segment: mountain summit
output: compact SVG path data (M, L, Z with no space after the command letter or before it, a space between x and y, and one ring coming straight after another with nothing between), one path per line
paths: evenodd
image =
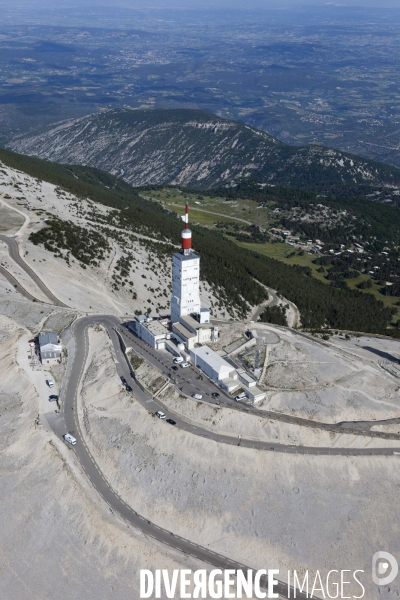
M138 110L124 108L107 110L59 123L11 140L9 147L18 152L64 163L87 165L105 170L135 186L151 184L174 184L203 189L232 184L243 178L253 178L274 184L283 184L323 191L336 191L368 185L400 186L400 169L317 145L295 147L284 144L268 134L241 123L224 119L204 111L176 109Z

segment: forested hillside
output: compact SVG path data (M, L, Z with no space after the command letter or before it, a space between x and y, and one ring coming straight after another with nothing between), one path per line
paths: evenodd
M301 313L302 326L309 328L329 327L370 332L383 332L391 318L391 311L373 297L356 290L337 289L329 287L311 277L308 269L296 266L290 266L248 250L243 250L216 232L196 225L193 229L193 242L195 250L200 253L202 260L202 276L210 285L223 289L225 304L240 307L244 313L250 304L257 304L267 296L264 287L257 282L273 288L297 305ZM57 185L77 195L114 208L110 217L114 226L153 235L156 239L176 242L180 237L182 223L158 204L143 199L133 188L109 175L90 168L60 165L0 150L0 160L11 167L19 169L30 175ZM35 241L42 244L45 229Z
M400 186L400 169L381 163L317 145L290 146L279 141L267 133L235 121L224 119L205 111L178 109L137 110L118 108L59 123L42 130L23 135L10 142L10 147L14 150L54 161L91 166L107 171L133 185L158 184L184 185L203 190L222 185L226 186L248 177L271 183L290 185L322 192L327 191L344 194L373 189L378 185Z

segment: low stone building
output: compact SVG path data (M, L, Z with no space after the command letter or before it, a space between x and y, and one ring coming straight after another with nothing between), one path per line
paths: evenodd
M40 352L40 358L43 366L51 366L61 362L62 350L62 346L58 339L58 333L50 332L48 333L40 333L38 337L38 341Z

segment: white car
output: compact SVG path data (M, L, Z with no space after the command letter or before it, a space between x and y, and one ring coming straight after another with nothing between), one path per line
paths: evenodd
M71 434L67 433L63 436L64 438L64 440L72 445L74 445L76 444L76 440Z
M182 363L180 365L181 368L186 368L190 367L190 364L186 362Z
M166 415L162 411L158 411L157 413L156 411L156 416L161 419L166 419Z
M243 391L242 393L238 395L235 397L235 401L239 401L245 398L246 396L246 395Z
M192 398L197 399L195 400L200 400L202 399L202 395L197 393L193 393L195 394L192 394Z
M177 357L173 360L174 364L178 364L183 362L183 358L181 357Z
M54 387L54 381L51 379L47 379L47 384L50 388Z

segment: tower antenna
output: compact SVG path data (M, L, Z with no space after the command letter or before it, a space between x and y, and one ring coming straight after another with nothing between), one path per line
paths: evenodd
M191 249L192 233L188 226L189 218L189 207L188 202L186 202L185 213L185 218L184 216L185 224L185 228L181 234L182 250L184 255L188 255L191 253Z

